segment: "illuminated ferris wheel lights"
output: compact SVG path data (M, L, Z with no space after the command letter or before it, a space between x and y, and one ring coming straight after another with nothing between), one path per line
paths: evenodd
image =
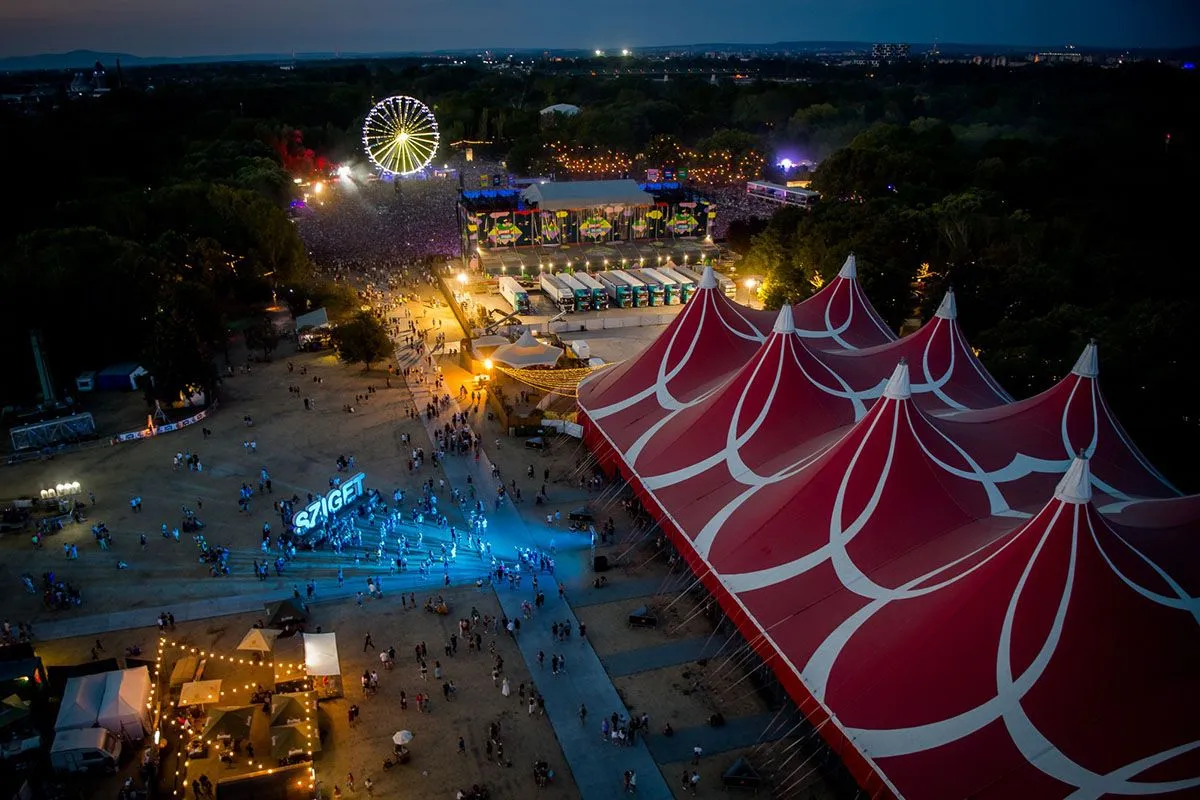
M363 142L366 153L373 164L385 173L399 175L408 175L428 167L436 153L440 138L436 120L428 107L416 99L405 96L395 96L386 99L375 105L367 116L363 129Z

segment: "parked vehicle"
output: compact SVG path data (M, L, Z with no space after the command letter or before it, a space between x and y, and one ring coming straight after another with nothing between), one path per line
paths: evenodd
M96 727L58 731L50 751L51 767L56 771L77 773L94 772L115 773L118 769L122 745L120 739L111 732L103 728Z

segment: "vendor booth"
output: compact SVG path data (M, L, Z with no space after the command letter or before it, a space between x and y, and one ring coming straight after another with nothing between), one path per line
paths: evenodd
M150 715L151 680L148 667L142 667L106 673L104 695L99 711L97 721L103 727L129 741L141 741L151 728Z
M270 722L272 726L281 726L297 724L316 718L317 706L317 692L303 692L275 694L271 699L271 717Z
M304 657L306 674L312 678L313 688L321 699L339 697L343 695L340 663L336 642L336 633L310 634L305 633L303 637L304 641Z
M70 678L66 684L58 716L55 725L55 731L96 727L104 697L106 678L106 674L95 674Z

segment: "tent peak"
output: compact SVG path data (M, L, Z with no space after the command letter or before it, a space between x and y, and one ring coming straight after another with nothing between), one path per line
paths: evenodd
M852 280L857 278L857 273L856 256L852 251L848 256L838 274L838 277Z
M713 289L717 288L717 282L714 271L711 265L707 265L704 270L698 289Z
M1083 351L1077 360L1071 371L1075 375L1086 378L1096 378L1099 372L1098 365L1098 350L1095 340L1091 340L1085 347Z
M773 328L773 332L779 334L790 334L795 332L794 318L792 308L788 303L784 303L781 307Z
M911 390L908 367L905 359L902 358L895 369L886 386L883 393L883 397L895 400L905 400L911 398Z
M1074 504L1085 504L1090 502L1092 494L1091 487L1090 471L1087 458L1081 454L1074 459L1067 471L1057 485L1053 497L1060 502Z
M936 317L947 320L954 320L957 316L957 307L953 288L948 288L935 314Z

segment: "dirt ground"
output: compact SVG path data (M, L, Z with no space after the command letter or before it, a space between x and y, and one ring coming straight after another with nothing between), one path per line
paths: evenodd
M515 646L506 636L484 636L483 653L470 653L463 644L455 657L445 658L442 649L460 614L469 615L472 607L492 616L500 611L493 594L457 588L444 594L452 609L447 617L400 609L399 595L369 602L361 610L351 600L314 604L310 625L337 632L345 697L320 701L321 721L326 725L322 749L316 760L318 780L327 793L337 784L346 797L365 796L363 780L372 779L376 796L452 797L457 788L485 784L496 798L531 797L536 790L529 767L535 759L546 759L555 773L554 785L536 794L549 800L579 796L548 719L529 715L516 687L524 683L527 692L535 684ZM234 649L261 614L244 614L180 624L166 635L175 642L219 655L209 659L204 677L224 680L222 705L243 705L256 684L270 684L270 669L224 663L218 656L247 657ZM95 636L39 643L38 652L49 666L89 660ZM157 651L157 630L115 632L100 637L106 654L122 653L133 643ZM392 752L392 735L400 729L414 732L411 763L384 771L381 764ZM204 773L215 779L251 771L243 762L232 771L210 758L191 762L188 782ZM486 759L487 724L499 720L508 769ZM489 651L494 642L513 690L507 699L493 686ZM256 760L270 768L265 716L254 729ZM454 680L458 693L447 703L433 674L435 660L440 663L445 681ZM367 669L379 671L380 687L376 695L364 696L359 677ZM428 682L422 682L413 649L421 641L429 647ZM393 645L398 650L393 670L383 670L377 653ZM414 697L419 692L434 694L431 713L416 712ZM360 707L360 720L352 727L347 719L350 704ZM364 638L369 632L377 647L363 652ZM409 710L399 710L399 692L407 693ZM163 671L170 672L174 650L168 648ZM346 776L353 773L358 793L348 791ZM282 639L278 650L289 653L295 645ZM466 753L457 753L458 736L465 738Z
M8 467L0 471L0 498L35 494L45 486L77 480L97 497L86 522L47 539L45 549L35 552L25 534L0 538L0 585L10 587L2 616L37 624L67 614L94 614L130 607L170 610L172 604L251 592L276 592L281 599L311 578L318 586L313 623L338 634L347 697L321 703L330 728L317 763L318 777L327 793L353 773L361 796L364 777L373 778L378 796L450 797L458 786L485 781L495 797L531 797L535 792L528 766L536 756L548 760L557 774L554 787L540 796L566 798L578 795L547 719L529 718L515 689L532 680L515 648L501 637L497 644L515 691L506 700L492 684L487 657L460 652L454 659L437 659L459 688L458 699L447 704L436 690L432 714L417 715L410 698L423 688L412 657L412 644L424 640L435 659L460 607L494 614L495 598L467 590L451 590L455 611L448 618L400 610L396 594L358 609L352 601L322 600L341 566L348 582L364 580L379 569L328 553L301 553L285 575L260 583L249 574L264 522L279 525L268 498L255 497L249 515L237 511L238 489L244 482L256 487L260 469L269 469L276 497L323 492L339 455L354 456L369 485L387 492L397 487L412 491L434 471L409 473L402 433L428 448L425 431L406 415L414 400L397 377L388 389L385 369L366 373L337 363L330 354L289 354L285 343L274 360L225 380L220 410L203 426L214 432L207 440L198 427L143 442L86 449L50 460ZM619 538L630 523L609 496L597 497L576 483L587 456L578 442L558 437L548 452L527 451L481 418L477 421L489 458L532 499L549 469L547 506L520 505L531 526L544 526L544 514L570 510L593 499L598 518L615 517ZM743 676L732 668L713 678L694 665L681 665L619 679L616 684L630 706L678 728L702 723L714 707L730 718L764 711L755 696L727 686ZM668 610L657 631L630 630L625 623L627 613L650 597L577 609L600 656L683 638L707 635L712 628L687 597ZM178 526L183 505L195 509L206 524L206 539L232 548L234 575L212 579L198 560L195 545L185 534L178 543L160 536L160 525ZM230 652L261 612L180 623L173 636L199 648ZM81 609L56 613L43 608L39 597L19 590L21 573L39 576L50 569L80 588L86 601ZM380 668L376 652L361 653L367 631L380 649L394 643L398 652L396 669L381 673L378 695L364 698L357 678L365 668ZM87 661L96 637L38 642L38 652L50 665ZM136 644L153 653L159 633L151 628L101 635L106 656ZM380 766L391 750L391 735L400 728L414 731L413 762L385 773ZM499 719L511 770L485 762L486 725ZM700 766L706 792L713 792L734 754L706 755ZM114 550L102 553L89 531L101 519L114 534ZM199 453L203 472L171 469L176 452ZM588 579L585 549L561 570L578 582ZM468 376L447 357L442 362L452 395ZM646 564L627 577L666 576L665 565ZM684 672L698 672L705 691L689 691ZM352 703L361 707L361 721L351 729L345 712ZM401 713L397 701L401 688L409 694L410 710ZM67 560L62 544L76 544L80 558ZM229 679L245 691L252 678L237 674ZM144 511L134 515L128 502L142 496ZM623 544L598 551L614 557L628 548ZM314 411L303 410L304 397L317 401ZM455 744L463 735L467 753L459 755ZM629 563L641 564L646 556L634 551ZM130 570L114 569L118 558L130 563ZM665 768L668 784L674 787L678 776ZM148 537L144 551L137 541L142 532Z

